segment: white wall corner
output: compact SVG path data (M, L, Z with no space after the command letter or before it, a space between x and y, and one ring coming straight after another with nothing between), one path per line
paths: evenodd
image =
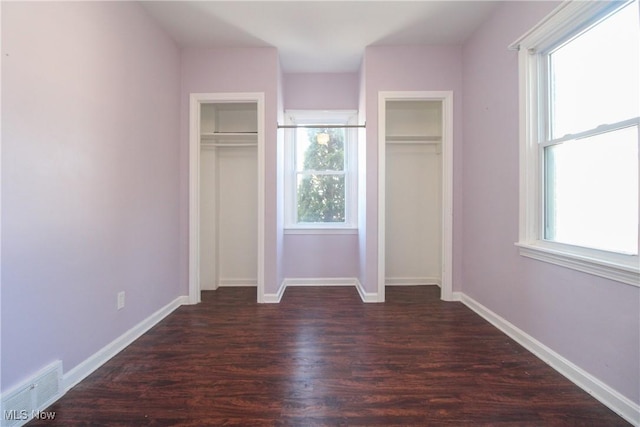
M137 339L179 307L190 303L189 296L180 296L145 319L72 369L63 375L63 387L65 391L73 387Z
M640 406L592 375L551 349L489 309L465 294L460 292L454 292L454 298L459 297L461 302L473 311L482 317L544 362L595 398L634 426L640 426Z

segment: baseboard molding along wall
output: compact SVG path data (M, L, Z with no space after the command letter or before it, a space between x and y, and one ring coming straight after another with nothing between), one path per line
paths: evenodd
M383 302L377 292L367 292L364 288L360 281L355 277L355 285L358 292L363 302L368 303L374 303Z
M257 279L245 278L247 279L220 279L218 283L217 287L257 287Z
M462 292L453 292L453 300L461 302L469 308L575 384L584 390L633 425L640 426L640 406L568 360L489 309ZM62 385L55 395L40 404L28 413L28 418L11 420L10 425L19 427L27 423L36 414L60 398L69 390L162 320L181 305L189 303L187 296L181 296L157 311L65 374L61 375L62 367L60 362L56 362L50 367L45 367L19 385L2 394L1 401L3 410L12 399L31 385L39 382L45 370L57 370ZM265 294L265 303L279 303L288 286L355 286L363 302L378 302L378 294L367 292L357 278L311 278L295 279L284 279L276 294ZM15 412L16 418L23 416L20 412ZM33 399L25 394L25 399Z
M81 363L63 375L63 386L65 391L71 388L81 381L125 348L162 320L180 306L189 303L187 296L180 296L148 317Z
M355 286L363 302L368 303L378 302L378 297L377 293L373 293L367 292L357 278L285 278L281 284L277 292L273 294L265 294L264 303L279 303L287 287L298 286Z
M286 288L286 286L285 281L283 281L278 289L276 293L265 293L264 296L263 302L266 303L278 303L280 302Z
M201 284L201 291L214 291L222 287L257 287L257 280L249 278L231 279L223 279L219 279L217 283L213 283Z
M412 286L435 285L441 287L441 279L438 277L385 277L385 286Z
M145 319L66 373L62 374L62 362L58 361L44 368L33 375L16 387L2 394L0 400L2 404L1 425L16 427L22 426L35 417L52 416L42 411L60 398L69 390L133 342L158 323L180 306L189 303L188 296L180 296ZM44 389L53 391L51 396L40 397ZM13 419L9 420L5 419L5 410L8 406L9 415ZM58 380L48 381L55 373ZM38 393L25 393L30 390L36 390ZM46 384L42 383L43 376L47 380ZM53 386L57 382L58 386Z
M522 346L537 357L602 403L634 426L640 426L640 406L551 349L492 311L465 294L460 292L454 292L454 300L460 301L465 305Z

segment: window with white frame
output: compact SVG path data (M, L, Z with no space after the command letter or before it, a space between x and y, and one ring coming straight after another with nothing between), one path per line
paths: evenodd
M518 244L522 255L557 264L638 286L639 159L640 71L640 17L637 0L625 2L586 2L576 1L564 3L546 19L511 46L519 49L520 65L521 122L520 237Z
M358 123L356 111L288 111L286 115L288 125L293 127L286 130L285 149L285 226L288 231L298 230L320 232L352 230L356 229L357 187L357 133L354 128L347 127Z

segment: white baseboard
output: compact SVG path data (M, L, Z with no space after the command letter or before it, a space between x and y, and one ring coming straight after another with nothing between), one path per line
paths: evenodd
M640 426L640 406L551 349L492 311L465 294L458 292L454 292L454 300L460 301L468 307L550 366L578 386L584 390L627 421L636 426Z
M221 287L257 287L257 279L253 278L227 279L223 278L219 279L217 283L213 283L201 284L201 291L214 291Z
M355 286L363 302L368 303L379 302L377 293L371 293L367 292L357 278L285 278L275 294L265 294L264 303L279 303L287 287L300 286Z
M557 353L495 313L462 292L453 292L453 300L461 302L557 371L632 424L640 427L640 406ZM187 296L181 296L157 311L62 376L62 391L56 399L61 396L154 326L181 305L190 303ZM265 294L264 303L279 303L287 286L355 286L363 302L369 303L378 302L378 294L367 292L357 278L307 278L303 279L285 279L276 294ZM10 393L3 393L3 399Z
M297 287L304 286L354 286L357 279L353 278L287 278L282 282L286 287L293 286Z
M257 279L246 278L244 279L220 279L218 283L217 287L257 287Z
M379 293L368 292L366 291L360 281L355 277L355 285L358 292L363 302L368 303L373 303L384 302L380 297Z
M150 329L181 305L189 304L188 296L180 296L151 315L97 352L63 375L63 389L66 391L81 381Z
M441 286L441 279L438 277L385 277L385 286L407 286L430 285L434 285Z
M278 289L276 293L265 293L263 297L263 303L279 303L281 300L283 295L286 288L286 286L285 281L283 281Z
M38 399L40 393L36 393L34 397L28 396L24 397L25 404L31 402L30 410L22 409L15 409L23 402L16 402L16 406L8 402L12 409L9 414L12 419L4 419L5 413L0 414L0 425L10 425L16 427L23 425L35 416L39 416L39 414L56 416L54 412L50 414L41 412L61 397L71 388L81 381L154 326L181 305L188 304L189 300L187 296L181 296L157 311L66 373L62 374L62 362L58 361L52 365L58 371L59 387L50 399L45 395L46 401ZM39 377L44 376L43 372L51 370L51 366L47 367L33 375L17 388L2 394L2 407L4 411L6 401L13 398L27 386L31 384L39 385ZM52 385L48 385L43 388L52 389Z

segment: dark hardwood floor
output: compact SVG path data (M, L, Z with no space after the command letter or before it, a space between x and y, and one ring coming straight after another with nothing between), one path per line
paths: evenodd
M388 287L386 304L362 304L354 287L288 288L280 304L257 305L255 288L224 288L203 294L203 302L196 306L183 306L67 393L48 410L57 412L54 422L33 420L28 426L46 425L73 426L204 426L208 425L269 426L466 426L628 426L625 421L461 304L440 302L438 287Z

